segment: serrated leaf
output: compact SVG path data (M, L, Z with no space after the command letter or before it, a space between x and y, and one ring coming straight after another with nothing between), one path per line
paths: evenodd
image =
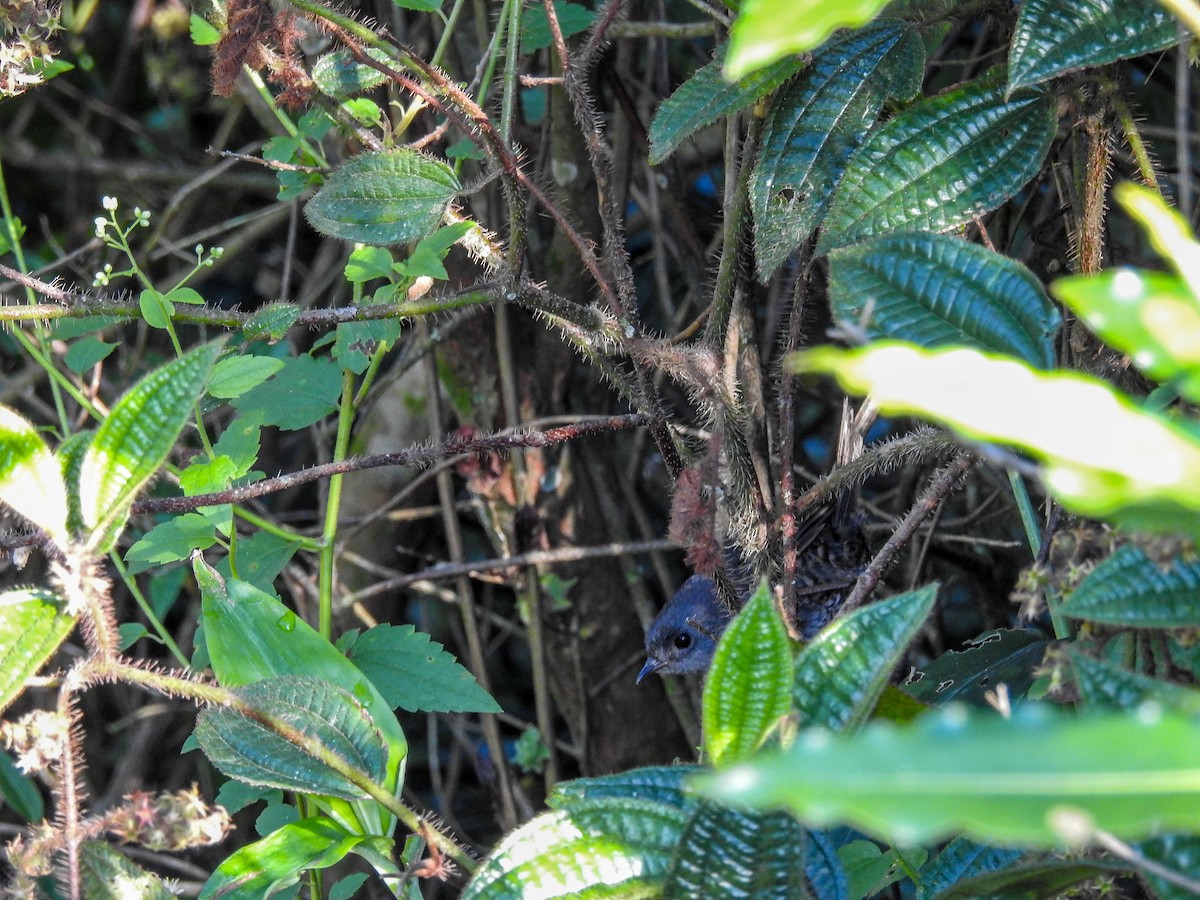
M871 127L888 95L907 100L919 89L925 55L918 34L896 20L882 20L834 39L819 51L804 74L782 89L771 104L763 130L762 143L749 186L755 225L755 253L759 277L765 281L792 252L809 238L823 217L846 163Z
M232 356L217 363L208 385L208 394L213 397L225 399L236 398L252 388L265 381L284 367L285 362L274 357L251 355Z
M723 47L717 50L714 60L698 70L661 104L651 124L649 161L652 165L663 161L683 142L700 129L751 104L780 85L803 67L803 61L797 58L785 59L731 84L722 75L725 53Z
M1079 693L1088 705L1103 708L1131 710L1150 700L1172 709L1195 714L1200 712L1200 691L1121 668L1111 663L1091 658L1072 646L1068 652Z
M449 204L462 188L451 169L443 163L416 151L402 148L355 156L337 169L305 206L305 215L315 229L323 234L344 240L379 245L399 244L418 240L436 228Z
M461 896L462 900L526 900L532 896L548 900L561 897L596 898L649 898L659 896L663 879L687 819L683 812L666 805L626 799L594 800L570 810L558 810L539 816L505 837L477 869Z
M1008 868L1023 856L1025 851L1018 849L985 845L957 836L921 868L916 900L931 900L947 889L951 889L962 880Z
M79 849L79 872L82 895L91 900L128 900L135 897L139 900L175 900L175 895L169 891L159 877L139 868L117 849L102 841L89 840L83 841Z
M388 748L370 716L350 692L313 676L293 675L234 688L235 693L258 712L252 718L233 708L211 707L200 712L195 729L196 740L214 765L228 776L261 786L348 799L365 798L369 795L321 758L314 746L319 745L363 777L382 784L386 775ZM277 721L303 735L304 743L287 738L270 726Z
M966 345L1014 356L1040 368L1052 368L1056 358L1054 337L1062 321L1057 309L1047 298L1037 278L1021 263L954 237L923 233L903 233L868 239L830 252L830 300L835 318L860 325L871 339L888 338L907 341L924 347Z
M410 712L468 712L499 713L501 709L494 699L479 685L471 673L438 643L411 625L394 626L383 624L371 628L358 637L350 649L349 658L376 686L391 707L398 707Z
M1016 27L1011 43L1009 70L1009 93L1083 67L1094 67L1169 47L1178 41L1177 24L1165 6L1152 0L1026 0L1021 5Z
M67 490L60 465L32 424L9 408L0 405L0 501L41 529L61 548L68 542L68 507Z
M285 303L271 303L257 310L243 328L248 340L263 339L278 341L295 323L300 315L300 310L296 305Z
M989 706L985 695L1004 683L1012 699L1024 697L1034 679L1034 673L1051 643L1035 630L997 629L985 633L967 642L967 648L961 651L948 651L912 673L902 688L905 693L925 703L939 705L958 700L977 706Z
M1045 858L1017 864L994 871L966 877L957 883L949 886L936 895L936 900L977 900L982 897L995 898L1055 898L1073 895L1068 889L1083 882L1106 876L1113 877L1128 869L1128 864L1115 860L1099 859L1085 860Z
M0 710L6 708L23 690L26 682L51 656L70 632L76 617L66 614L64 601L48 590L29 588L0 593Z
M125 555L131 574L136 574L157 565L188 559L193 551L206 549L216 542L217 536L212 522L200 513L184 513L154 527L131 546Z
M635 799L668 805L688 812L698 803L698 798L686 788L686 779L700 771L700 766L674 765L636 768L606 776L576 779L558 783L546 801L549 808L566 808L595 799L612 798Z
M726 69L726 77L736 79L771 63L785 54L801 52L819 47L837 28L862 26L875 17L886 4L887 0L848 0L836 3L819 0L743 0L731 32L729 60Z
M531 53L551 46L552 36L544 6L533 6L525 9L521 17L521 52ZM595 18L595 12L580 4L558 0L554 6L560 32L564 39L584 31L590 27Z
M321 56L313 65L311 76L321 92L339 101L355 94L371 90L385 82L388 78L382 72L370 66L357 62L348 50L338 50ZM378 62L387 63L391 60L386 52L377 48L367 48L365 54Z
M837 731L852 728L865 720L885 687L893 670L929 614L937 594L937 584L866 606L834 622L803 648L796 661L793 689L793 701L804 725L816 725Z
M699 897L766 900L805 900L811 896L805 885L805 831L798 821L788 814L746 812L708 802L699 804L684 828L662 892L663 900L692 900Z
M868 237L899 231L944 231L1000 206L1038 174L1058 126L1053 99L1043 95L1025 95L1005 101L1002 84L986 77L922 101L901 112L870 134L848 163L847 170L834 195L817 248L819 255Z
M218 43L221 37L220 31L201 16L192 13L189 18L189 31L193 44L200 46L208 46Z
M132 501L164 463L189 418L225 341L220 339L199 347L148 374L117 401L89 444L80 471L79 494L82 519L89 530L88 545L93 552L107 552L114 538L114 532L126 521Z
M810 823L847 822L896 844L911 845L959 831L982 840L1050 847L1067 845L1080 828L1096 828L1130 840L1164 829L1188 830L1200 827L1200 721L1147 707L1135 715L1067 716L1037 704L1024 704L1008 719L953 706L926 715L904 730L885 723L871 723L852 735L832 736L820 729L803 733L791 749L696 780L699 790L714 799L762 809L786 808Z
M1064 505L1086 515L1109 518L1146 530L1184 530L1200 536L1200 442L1181 424L1142 409L1098 379L1067 372L1040 373L1015 360L966 349L927 350L892 342L879 342L861 350L843 351L825 347L797 355L790 364L806 371L833 373L847 391L870 392L885 414L919 414L950 426L972 440L1010 442L1044 461L1043 480Z
M119 344L106 342L94 335L90 335L73 342L69 347L65 356L64 361L69 369L77 374L83 374L108 357Z
M335 410L341 395L342 379L340 368L329 359L318 359L305 354L289 360L275 376L234 399L231 405L247 416L252 416L262 425L274 425L283 430L297 430L312 425Z
M199 900L208 900L228 896L265 898L298 882L304 871L332 866L365 843L385 854L392 848L392 840L383 837L354 834L327 817L317 816L285 824L261 840L242 847L226 858L207 881L199 895Z
M1059 608L1068 617L1095 622L1141 628L1195 627L1200 624L1200 560L1177 559L1165 567L1150 559L1139 547L1127 544L1097 566Z
M786 628L767 583L763 582L749 601L730 623L717 646L703 693L703 726L705 749L713 763L719 766L743 759L759 747L789 708L788 688L791 680L791 652Z

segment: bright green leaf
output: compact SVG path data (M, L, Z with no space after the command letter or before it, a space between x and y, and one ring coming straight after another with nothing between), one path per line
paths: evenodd
M143 319L150 327L158 329L166 329L175 311L173 306L162 293L153 289L145 289L139 293L139 309Z
M32 424L9 408L0 405L0 501L40 528L59 546L65 546L68 539L68 506L67 489L59 463Z
M175 900L175 896L158 876L142 870L119 850L103 841L87 839L79 848L79 879L83 895L90 900L127 900L135 897L139 900Z
M50 658L70 632L75 622L75 616L66 613L64 601L50 591L30 588L0 593L0 710L4 709L23 691L26 681Z
M190 35L193 43L198 46L209 46L219 42L221 35L219 30L202 17L192 13L189 20Z
M390 277L392 273L393 258L391 252L387 248L368 246L357 246L351 253L344 269L344 277L352 283L364 283L373 279Z
M206 549L214 544L217 539L212 522L199 513L185 513L156 526L139 539L126 553L125 558L129 565L131 574L136 574L158 565L188 559L193 551Z
M233 400L232 405L245 415L254 415L262 425L274 425L284 430L297 430L312 425L335 410L342 391L342 379L339 367L328 359L316 359L306 354L287 361L284 367L271 379L255 387Z
M783 56L817 48L838 28L861 26L873 19L886 4L887 0L769 0L742 0L740 11L731 31L730 50L725 73L727 78L734 80L768 65Z
M388 76L373 67L360 63L345 49L321 55L313 65L311 76L321 92L337 100L341 100L354 94L374 89L386 81ZM386 52L377 48L368 48L365 53L377 62L386 63L392 62Z
M209 396L224 399L236 398L265 381L285 366L285 361L274 357L253 355L238 355L229 357L217 363L208 385Z

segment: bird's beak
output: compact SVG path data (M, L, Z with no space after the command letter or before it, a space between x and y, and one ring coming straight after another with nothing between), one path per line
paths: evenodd
M660 669L666 665L666 660L657 660L650 656L640 671L635 682L639 685L644 678Z

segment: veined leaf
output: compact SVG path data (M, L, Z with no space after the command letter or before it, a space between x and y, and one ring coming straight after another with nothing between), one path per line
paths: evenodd
M83 894L90 900L124 900L134 897L144 900L174 900L175 896L158 876L140 869L121 852L103 841L86 840L79 849L79 871Z
M1100 859L1035 858L989 871L966 876L935 894L919 894L917 899L935 898L939 900L977 900L982 897L996 898L1037 897L1043 898L1071 896L1070 888L1083 882L1105 876L1113 877L1129 869L1129 865L1118 860Z
M900 231L944 231L1000 206L1037 175L1058 126L1052 97L1036 94L1005 100L1003 85L988 76L922 101L901 112L870 134L848 163L847 170L834 195L817 251L821 254L871 236Z
M1077 842L1096 828L1132 840L1162 829L1189 830L1200 826L1200 721L1144 706L1137 714L1070 717L1027 703L1007 719L954 706L923 716L912 728L900 729L885 723L870 723L854 735L832 736L823 731L806 731L788 751L697 779L697 788L712 798L761 809L785 807L806 821L820 824L842 820L905 846L961 831L983 840L1051 847Z
M148 374L117 401L89 444L81 466L79 488L80 507L84 525L89 529L88 546L93 552L102 553L108 550L126 519L134 499L161 467L182 431L225 343L222 338L201 346Z
M1169 47L1178 41L1176 23L1165 6L1154 0L1026 0L1022 3L1011 45L1009 68L1009 92L1042 82L1075 69L1098 66Z
M1092 571L1060 607L1063 614L1073 618L1095 622L1145 628L1200 627L1200 561L1176 559L1166 568L1153 561L1138 547L1127 545L1119 549Z
M903 233L868 239L830 252L830 301L836 318L861 325L872 339L887 338L908 341L924 347L967 345L1015 356L1039 368L1052 368L1056 358L1054 336L1062 320L1056 308L1047 298L1037 278L1021 263L954 237L924 233Z
M940 705L956 700L982 707L988 706L986 694L1004 683L1012 699L1024 697L1034 680L1034 671L1041 661L1050 643L1039 632L1032 630L996 629L985 633L967 642L967 648L961 651L948 651L915 671L902 688L905 693L927 704Z
M23 690L26 682L51 656L70 632L76 617L65 612L63 600L48 590L27 588L0 593L0 710L6 708Z
M925 52L917 34L901 21L881 20L836 38L818 52L806 73L782 90L770 106L750 187L755 226L755 249L759 277L765 281L790 253L806 241L824 216L827 205L848 160L874 122L888 95L908 100L919 90Z
M346 690L319 678L297 675L257 682L233 690L262 714L250 717L233 708L211 707L199 713L194 736L210 760L225 774L251 784L352 800L369 796L365 792L322 758L314 747L319 745L361 775L381 785L385 780L388 746L360 703ZM272 727L273 722L279 722L303 735L304 743L291 740Z
M652 165L662 162L684 141L700 129L751 104L780 85L803 67L803 61L798 58L785 59L732 83L728 82L721 74L726 52L723 45L712 61L697 71L661 104L651 124L649 161Z
M68 505L66 488L60 468L49 448L31 423L7 407L0 406L0 500L41 529L61 548L68 542Z
M1194 714L1200 711L1200 691L1131 671L1087 656L1076 647L1067 650L1080 694L1086 703L1095 707L1125 710L1134 709L1149 700L1166 707Z
M1044 460L1043 479L1066 506L1086 515L1111 518L1147 530L1184 530L1200 535L1200 443L1183 425L1141 409L1100 380L1072 372L1036 372L1021 362L968 349L924 350L900 343L880 342L859 350L842 351L826 347L798 354L792 364L802 370L834 374L846 390L871 394L884 412L921 415L946 424L972 440L1009 442Z
M378 70L355 60L347 50L338 50L321 56L312 66L312 79L323 93L339 101L355 94L371 90L387 81L387 76ZM386 63L392 60L385 51L375 48L368 48L365 53L377 62Z
M921 868L917 900L930 900L940 896L942 891L953 888L958 883L975 875L984 874L1008 868L1025 854L1023 850L983 845L959 836L950 842Z
M885 687L893 670L930 613L937 593L937 584L866 606L834 622L802 650L796 661L792 700L800 713L802 724L819 726L833 730L850 729L865 720Z
M718 644L705 686L703 697L703 725L705 748L717 766L742 759L755 750L789 709L788 688L792 673L790 647L787 631L767 584L763 582L750 600L729 625Z
M436 229L451 200L461 191L461 185L451 169L443 163L411 149L395 149L355 156L333 173L305 207L305 214L316 231L342 240L381 245L399 244L418 240Z
M690 812L699 799L685 788L687 778L701 770L699 766L675 765L636 768L606 776L576 779L558 783L546 801L550 808L567 808L596 799L611 798L624 798L655 802Z

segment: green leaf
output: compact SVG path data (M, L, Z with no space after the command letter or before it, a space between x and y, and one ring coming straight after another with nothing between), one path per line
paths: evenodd
M1137 546L1126 545L1096 567L1059 608L1061 613L1072 618L1101 623L1141 628L1195 627L1200 624L1200 560L1177 559L1165 567L1152 560Z
M1148 701L1156 702L1165 707L1193 714L1200 712L1200 691L1128 670L1108 662L1090 658L1075 647L1069 647L1068 654L1080 695L1089 706L1129 711Z
M0 501L44 531L48 537L62 548L69 542L67 489L59 463L32 424L8 408L0 405Z
M624 799L603 799L540 815L505 837L479 867L461 895L461 900L518 900L574 897L583 900L606 898L652 898L660 895L662 882L687 819L681 810L653 802Z
M139 868L117 849L102 841L89 840L82 843L79 849L79 870L82 895L91 900L127 900L134 897L144 900L174 900L175 896L165 885L159 877Z
M340 323L335 330L336 337L332 355L342 367L356 374L365 372L375 354L392 346L399 337L401 332L399 319L381 319L365 321Z
M965 879L1007 868L1025 855L1023 850L979 844L966 838L958 837L951 841L921 868L917 900L931 900Z
M439 644L410 625L395 626L383 624L371 628L358 637L350 649L349 658L377 687L390 707L398 707L410 712L466 712L499 713L501 709L494 699L480 687L470 672Z
M262 424L256 417L243 415L235 418L228 424L213 447L214 454L231 460L235 465L233 478L241 478L248 473L257 460L260 445Z
M239 465L227 456L217 455L214 459L204 461L201 457L191 463L179 475L180 486L187 497L226 489L237 475Z
M731 84L725 80L721 71L726 52L723 45L716 53L714 60L697 71L661 104L651 124L649 161L652 165L662 162L685 140L702 128L749 105L776 88L803 67L803 61L796 58L782 60L765 69Z
M385 248L369 246L361 246L355 248L351 253L344 269L345 278L352 283L364 283L373 279L382 278L389 278L392 274L393 257L390 251Z
M164 463L188 420L225 341L220 339L199 347L148 374L128 391L113 407L89 444L80 470L79 493L81 512L85 526L89 529L88 547L98 553L107 551L127 518L132 501Z
M383 784L386 774L388 747L362 705L349 691L321 679L304 675L292 675L234 688L234 692L257 711L252 718L232 708L212 707L200 711L195 730L196 741L215 766L228 776L261 786L348 799L366 798L370 796L322 759L315 748L323 747L364 778ZM271 725L281 723L303 736L302 742L282 735Z
M156 526L131 546L124 556L133 575L156 566L189 558L193 551L206 549L214 544L217 539L212 521L198 513L185 513Z
M788 689L791 678L791 653L787 631L768 585L763 581L750 600L729 625L717 646L703 694L703 728L705 749L714 764L718 766L742 760L760 746L789 708Z
M214 398L229 399L238 397L265 381L285 366L285 361L274 357L253 355L240 355L229 357L217 363L208 385L208 394Z
M886 4L887 0L841 0L835 3L824 0L743 0L731 32L729 59L726 68L726 77L733 80L768 65L786 54L803 52L818 47L838 28L861 26L873 19Z
M1154 837L1135 846L1133 851L1170 871L1185 876L1195 882L1200 880L1200 836L1189 834L1169 834ZM1140 867L1140 874L1151 886L1154 896L1161 900L1188 900L1196 895L1181 885L1162 877L1162 868L1152 871L1147 867Z
M1113 878L1128 869L1129 865L1116 860L1098 859L1083 860L1051 858L1016 863L996 871L970 875L940 891L936 896L937 900L978 900L982 897L991 898L1056 898L1075 896L1070 888L1083 882L1102 877ZM932 896L924 893L919 898Z
M324 185L305 206L305 214L314 228L323 234L344 240L383 245L399 244L417 240L434 230L451 201L462 189L451 168L410 148L356 155L333 173Z
M239 579L268 594L273 594L275 580L302 546L301 541L263 531L238 539L235 555L238 562L237 570ZM219 562L216 568L225 578L232 578L227 557Z
M873 897L905 877L905 864L910 870L924 863L927 852L921 848L907 849L902 853L897 847L883 852L875 843L865 840L855 840L839 848L838 854L847 875L850 895L856 897Z
M990 706L985 695L1002 684L1006 685L1010 698L1024 697L1034 680L1034 673L1051 643L1035 630L997 629L985 633L967 642L967 648L961 651L949 651L913 671L901 689L924 704L941 705L956 700L980 707Z
M954 237L923 233L903 233L868 239L830 253L830 300L835 318L862 326L871 339L888 338L907 341L925 347L965 345L1015 356L1039 368L1052 368L1056 358L1055 335L1062 321L1057 309L1047 298L1037 278L1022 263Z
M581 802L605 798L617 798L638 799L666 805L685 811L693 810L699 799L685 787L687 779L701 770L698 766L674 765L637 768L606 776L576 779L558 783L546 801L550 808L569 808Z
M300 310L296 305L285 303L271 303L257 310L244 327L244 332L248 340L266 339L272 341L279 341L295 323L300 315Z
M166 300L171 304L178 303L182 303L186 305L204 305L205 302L202 296L194 289L187 287L177 287L169 291L165 296Z
M240 848L224 860L205 884L199 896L200 900L214 900L219 897L266 897L297 883L304 872L310 869L323 869L333 865L364 844L375 847L379 853L389 853L393 842L389 839L351 833L329 818L318 816L286 824L261 840Z
M154 289L145 289L139 293L139 309L142 317L150 327L158 329L166 329L175 311L173 306L164 294Z
M937 594L937 584L866 606L834 622L803 649L796 659L793 698L804 725L816 725L837 731L853 728L865 721L889 680L892 672L930 613Z
M1121 183L1113 188L1114 196L1130 216L1141 225L1155 250L1168 261L1189 286L1194 297L1200 298L1200 243L1195 238L1188 222L1177 210L1167 206L1161 196L1145 187L1130 183Z
M550 757L549 749L543 740L537 728L528 726L522 733L515 743L513 757L513 764L520 771L533 774L541 773Z
M189 30L193 44L200 46L209 46L219 42L221 35L219 30L202 17L193 13L189 19Z
M758 275L764 281L809 237L825 215L828 203L851 155L857 149L889 95L908 100L919 90L925 53L918 35L901 22L882 20L834 39L817 53L806 72L781 90L771 104L763 129L762 143L749 186L755 225L755 249Z
M0 710L6 708L24 689L26 681L50 658L70 632L75 622L75 616L65 613L65 602L48 590L28 588L0 593Z
M347 50L338 50L321 56L313 65L311 76L321 92L337 100L341 100L355 94L371 90L387 81L387 76L375 68L358 62ZM386 52L377 48L368 48L365 54L378 62L395 64Z
M1200 535L1200 444L1185 427L1162 416L1145 412L1100 380L1071 372L1040 373L1017 361L965 349L927 351L899 343L881 342L853 352L822 347L797 356L793 364L806 371L834 374L846 390L871 394L886 414L919 414L950 426L972 440L999 441L1019 446L1043 460L1045 484L1066 506L1085 515L1108 517L1148 530L1181 530Z
M33 824L41 822L44 817L44 806L40 791L31 778L20 770L8 753L0 752L0 799L26 823Z
M705 802L694 811L683 831L662 892L663 900L692 900L696 898L755 898L759 900L807 900L810 896L805 884L805 831L798 821L788 814L747 812Z
M1178 34L1175 20L1163 5L1153 0L1026 0L1021 5L1016 29L1011 42L1009 69L1009 93L1080 68L1098 66L1165 48L1178 42Z
M834 195L817 248L819 255L871 236L900 231L945 231L999 206L1037 176L1058 126L1053 98L1039 94L1004 100L1004 85L987 76L922 101L901 112L870 134L848 163L847 170Z
M822 731L805 732L788 751L696 781L703 794L754 808L786 807L805 820L818 824L842 820L904 846L960 831L984 840L1052 847L1074 843L1096 828L1124 838L1141 838L1155 830L1200 828L1200 721L1146 707L1136 715L1067 717L1036 704L1025 704L1009 720L954 705L922 717L912 728L900 729L885 723L872 723L850 736L832 736Z
M329 359L316 359L306 354L286 361L282 369L271 379L255 387L233 400L232 405L245 415L256 417L261 425L274 425L283 430L297 430L312 425L335 410L341 395L342 379L339 367Z
M83 374L108 357L119 345L115 343L109 343L93 335L81 338L70 345L65 356L64 360L68 368L77 374Z
M526 8L521 15L521 52L531 53L551 46L552 36L544 6L538 5ZM584 31L590 27L595 18L595 12L579 4L557 0L553 4L561 33L564 39Z

